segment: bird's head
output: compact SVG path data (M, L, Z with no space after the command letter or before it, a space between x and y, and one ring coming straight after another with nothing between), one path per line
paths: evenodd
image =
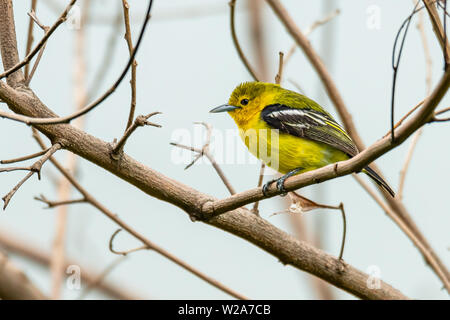
M266 106L272 104L281 87L275 84L260 82L246 82L237 86L232 93L227 104L222 105L209 111L212 113L227 112L235 121L239 125L244 125Z

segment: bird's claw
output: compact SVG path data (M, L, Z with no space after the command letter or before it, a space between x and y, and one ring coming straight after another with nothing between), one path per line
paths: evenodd
M285 178L281 177L282 178L271 180L262 186L262 191L264 196L267 197L268 197L268 189L272 183L276 182L277 190L282 193L280 194L282 197L286 196L287 192L287 191L284 187Z
M266 197L268 197L268 189L272 183L276 181L277 180L271 180L269 181L263 185L262 190L263 195Z
M285 179L283 179L283 177L277 180L277 190L282 193L279 195L283 197L287 195L287 191L284 186Z

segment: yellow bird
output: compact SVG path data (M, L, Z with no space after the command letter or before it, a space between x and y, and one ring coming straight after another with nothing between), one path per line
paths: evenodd
M277 189L285 195L284 182L288 177L325 166L332 163L349 159L358 153L358 149L352 140L342 127L316 102L303 95L283 88L276 84L257 82L245 82L235 88L227 104L212 109L210 113L227 112L233 118L240 131L240 135L250 152L269 166L284 175L278 179L270 181L263 186L263 192L265 195L271 183L277 182ZM362 170L394 197L395 193L379 175L368 166Z

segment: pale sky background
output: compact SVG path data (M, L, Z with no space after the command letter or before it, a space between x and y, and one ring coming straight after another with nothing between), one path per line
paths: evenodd
M210 165L203 161L184 171L184 164L174 163L171 142L180 128L193 133L194 121L206 121L219 130L235 129L234 122L226 115L208 114L210 109L227 101L230 93L237 84L251 79L236 52L230 36L228 0L155 0L151 19L137 58L137 115L161 110L164 114L153 117L163 128L141 127L130 139L125 148L128 154L148 166L203 192L222 198L229 194ZM95 165L80 158L80 182L107 207L148 238L202 271L252 299L315 299L316 295L306 273L280 263L277 259L246 241L202 223L194 223L178 208L150 197ZM336 8L342 13L328 24L319 28L308 38L324 58L366 145L372 144L389 130L392 73L391 64L392 45L399 26L412 10L412 0L335 1L305 1L283 0L300 28L304 29ZM419 251L350 176L303 189L301 193L315 200L332 205L344 202L347 215L348 229L344 260L364 272L375 265L380 270L382 279L413 299L448 299L441 282L425 263ZM450 211L447 201L449 194L449 123L427 125L418 145L406 181L404 201L412 217L444 263L450 265L449 239ZM140 251L132 254L105 279L118 284L144 298L169 299L229 299L227 295L151 251ZM55 224L55 210L46 210L32 198L41 193L54 200L56 196L53 181L57 171L47 162L40 182L34 176L15 195L6 211L0 213L0 231L11 233L47 253L51 248ZM60 115L70 114L74 107L73 89L74 31L63 24L50 40L31 86L42 101ZM67 241L67 256L85 266L101 271L118 258L108 250L108 240L117 227L93 207L84 204L70 207ZM396 105L396 120L425 96L425 59L415 17L409 31L399 72ZM128 116L130 92L128 75L116 92L104 103L87 116L86 131L106 141L121 137ZM86 48L88 84L91 88L111 32L111 25L121 2L108 0L93 0ZM298 49L285 69L283 86L295 89L287 79L292 79L299 83L307 95L319 102L335 116L335 109L326 97L316 73ZM0 120L0 159L12 158L39 151L27 126L7 120ZM263 18L267 44L268 69L275 76L279 50L287 52L293 42L269 7L264 3ZM310 227L320 219L326 224L320 233L324 240L324 251L338 255L342 229L338 212L319 210L305 215L304 219ZM260 164L222 164L223 169L238 192L256 186ZM406 143L376 161L393 188L397 189L399 175L411 138ZM121 25L112 61L101 89L107 89L120 73L129 56ZM10 258L20 266L37 286L48 294L51 286L49 271L12 253ZM246 0L238 0L236 28L243 48L254 64ZM281 202L276 198L260 203L261 216L288 233L295 232L287 215L269 216L274 212L282 210ZM20 56L24 56L30 1L14 1ZM433 61L433 84L437 83L442 73L442 56L426 15L425 26ZM37 15L44 24L51 25L59 14L63 1L43 1L38 1ZM133 42L137 39L147 1L129 0L133 22ZM0 195L4 195L24 176L23 172L1 174ZM125 249L141 245L123 232L115 241L116 248ZM379 28L368 29L368 9L374 6L380 13ZM81 291L65 289L63 298L77 298ZM354 298L338 289L333 289L338 299ZM448 94L438 108L448 107L450 100ZM87 298L103 298L103 294L93 291ZM35 28L35 39L40 39L42 32ZM59 12L45 3L56 3ZM57 159L65 159L64 152L58 152ZM327 33L333 41L323 39ZM203 6L203 14L196 13Z

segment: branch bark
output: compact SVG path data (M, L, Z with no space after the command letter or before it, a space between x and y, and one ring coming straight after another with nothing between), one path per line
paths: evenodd
M49 267L51 258L50 254L33 245L29 245L33 241L24 240L23 237L17 238L17 234L14 232L7 231L3 229L0 232L0 246L6 250L32 260L37 263L45 267ZM95 288L114 298L124 300L141 299L146 298L136 294L136 293L127 288L124 288L124 284L112 284L108 281L103 281L96 284ZM96 282L100 274L99 272L95 272L89 268L80 264L79 261L67 260L64 269L65 269L70 265L78 265L81 269L81 280L86 282L87 286L90 286ZM0 281L0 287L2 282Z
M41 300L46 299L45 295L36 287L32 284L28 278L23 272L13 265L6 255L0 252L0 299L9 300Z

